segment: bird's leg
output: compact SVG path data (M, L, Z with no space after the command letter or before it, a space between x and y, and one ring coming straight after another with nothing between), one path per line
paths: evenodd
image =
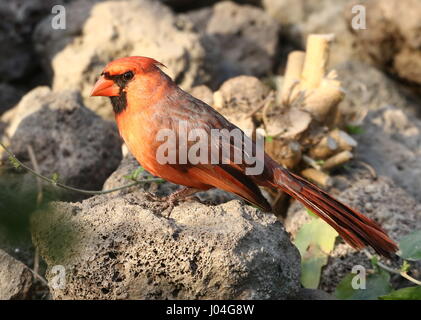
M167 197L161 197L154 194L150 192L145 192L145 195L148 200L155 202L161 202Z
M194 188L186 187L182 187L182 188L172 193L168 196L162 199L166 202L167 206L168 204L167 210L169 210L167 218L168 217L169 218L172 211L175 205L182 200L184 200L190 196L202 190Z
M169 217L173 209L177 203L202 190L188 187L182 187L181 189L177 190L166 197L162 197L162 198L154 195L150 193L147 193L147 197L152 201L159 202L162 204L161 207L162 210L168 211L168 213L167 217Z
M182 187L181 189L177 190L172 193L167 197L163 198L166 199L168 201L177 202L180 200L182 200L202 190L194 188L188 187Z

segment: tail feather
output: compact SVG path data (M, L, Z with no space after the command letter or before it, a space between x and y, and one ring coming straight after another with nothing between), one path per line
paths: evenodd
M389 257L398 249L396 244L390 239L386 233L376 222L372 220L335 199L324 191L300 177L281 168L275 168L275 181L274 186L286 192L296 199L334 228L346 242L356 249L361 249L369 245L378 253L384 256Z

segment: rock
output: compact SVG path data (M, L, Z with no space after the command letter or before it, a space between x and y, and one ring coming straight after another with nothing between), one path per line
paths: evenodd
M335 34L335 40L330 52L330 65L335 65L346 61L355 55L353 48L353 39L348 29L344 16L344 12L349 9L346 6L349 0L321 0L317 1L297 0L262 0L263 6L266 12L274 18L281 26L281 32L289 42L294 43L296 47L305 48L307 37L311 33Z
M31 272L26 266L9 255L4 251L0 249L0 300L8 300L25 299L29 298L30 294L33 284L33 277Z
M20 90L6 83L0 83L0 102L1 100L0 109L0 115L1 115L6 111L13 107L19 100L23 94Z
M169 6L179 7L180 6L192 5L195 1L193 0L159 0L163 3Z
M213 7L205 8L189 12L186 16L192 21L195 28L200 34L202 43L207 51L208 69L213 78L211 86L214 90L225 80L241 74L260 76L266 75L272 71L276 57L278 44L278 24L268 15L259 8L248 5L239 5L229 1L217 2Z
M55 1L51 0L17 0L13 1L1 1L0 4L0 108L0 115L15 105L26 91L41 83L45 83L44 73L40 72L40 64L32 44L31 38L35 26L42 17L52 12L51 9L54 4L61 4L62 0ZM0 129L0 135L2 135L1 128Z
M66 0L19 0L12 1L14 2L8 1L0 3L0 13L3 19L3 23L11 23L15 24L16 32L26 33L30 33L32 31L34 24L35 24L46 15L50 13L53 6L58 4L63 5Z
M405 80L420 85L421 83L421 37L419 31L421 27L421 2L418 0L368 0L363 3L366 9L366 30L358 30L350 29L354 36L361 55L375 65L384 70L396 75ZM348 10L347 19L349 24L353 17ZM353 1L350 6L357 2Z
M130 153L124 157L117 169L113 172L105 182L102 190L108 190L126 185L132 182L129 177L137 170L140 169L140 165L134 157ZM177 185L172 184L168 182L160 183L144 183L134 186L130 188L123 189L115 193L110 193L109 196L114 198L116 194L122 195L139 190L144 190L151 193L155 193L159 196L166 196L173 192L178 188ZM139 171L136 179L138 180L145 179L153 177L150 173L145 170Z
M129 153L121 161L119 165L115 171L108 177L103 186L103 190L111 189L116 188L131 182L129 177L135 170L139 169L140 166L136 159ZM136 179L141 179L146 178L151 175L144 170L141 171ZM129 189L125 189L121 192L129 192L135 190L135 188L131 190Z
M179 11L191 10L198 7L203 7L211 5L220 0L203 0L199 1L193 0L160 0L162 3L173 8L178 11Z
M49 266L47 277L51 282L51 269L55 264L64 266L66 273L66 286L62 289L52 289L53 299L282 299L295 294L299 288L299 255L282 226L273 215L265 214L238 201L233 201L217 206L209 206L196 202L185 202L174 208L169 219L160 216L161 209L158 202L149 202L142 191L112 198L105 196L96 196L79 203L52 203L50 209L35 214L32 225L34 242Z
M337 300L335 297L321 290L301 288L299 292L294 296L289 299L296 300Z
M208 104L208 105L213 106L214 101L213 100L213 93L211 89L205 85L199 85L201 86L196 86L191 89L189 93L193 96L203 101Z
M32 113L41 109L44 102L47 97L51 97L51 89L45 86L41 86L34 89L27 93L19 102L15 107L5 112L1 117L2 122L5 124L5 129L4 129L6 136L11 137L15 132L18 126L23 119Z
M354 41L347 27L348 27L344 18L344 14L346 10L350 10L344 5L348 3L348 0L326 0L321 3L312 3L316 6L316 10L310 14L307 21L303 25L303 35L302 40L304 44L307 39L308 35L316 33L317 34L328 34L333 33L335 37L329 53L329 62L331 66L340 63L347 61L355 57L356 55L354 48ZM308 4L310 1L304 1Z
M272 71L278 44L278 25L259 8L227 2L218 3L213 7L196 10L186 14L176 15L158 1L142 0L110 1L78 0L66 5L66 10L68 25L66 29L51 32L51 21L52 17L48 17L38 24L33 38L37 51L42 58L44 66L53 79L53 90L80 90L86 106L108 119L113 115L107 98L90 99L89 94L96 79L106 64L117 57L135 55L151 56L168 66L168 72L177 83L188 90L197 85L208 84L215 90L225 79L239 74L266 75ZM112 26L108 21L115 21Z
M93 6L102 0L72 0L70 3L66 4L66 29L58 29L51 33L51 28L53 15L45 17L36 27L33 34L33 42L36 50L41 59L44 69L52 79L54 75L54 71L51 64L54 57L58 53L73 41L76 36L81 35L84 24L89 17Z
M0 136L3 136L7 126L6 123L5 123L0 120Z
M251 116L247 116L261 104L270 92L270 88L258 79L251 76L240 76L226 80L214 95L214 107L230 121L246 132L250 136L254 129L254 124ZM215 96L218 96L219 101L216 101Z
M72 186L87 189L100 189L106 179L115 169L121 161L121 140L118 135L115 124L102 119L83 105L79 94L70 91L52 92L47 88L38 88L28 94L16 108L20 110L29 104L32 110L37 110L21 120L10 141L10 148L18 158L31 166L27 149L29 145L33 148L41 173L50 177L56 172L59 176L59 181Z
M0 81L15 81L21 79L29 74L37 66L35 54L30 40L34 25L45 15L51 13L51 9L54 4L60 4L62 1L42 0L17 0L15 1L1 1L0 6L0 45L2 49L0 52Z
M356 157L368 163L373 166L379 175L390 177L397 185L405 190L414 197L417 201L421 201L421 191L419 187L421 183L421 121L414 117L407 116L401 109L391 106L386 106L376 111L370 111L367 116L362 126L363 130L362 134L356 136L358 143Z
M377 110L388 105L393 105L402 109L410 114L415 115L418 111L418 106L411 101L410 97L398 87L397 83L389 78L383 73L374 67L365 63L357 61L348 61L334 67L338 74L338 78L341 82L341 84L345 91L345 98L340 105L341 113L345 116L363 117L370 110Z
M185 88L189 88L200 81L205 82L206 76L203 71L205 53L199 41L199 36L190 30L191 28L186 22L178 19L170 10L158 1L140 0L116 1L106 1L97 3L92 1L75 1L67 6L69 29L51 33L49 19L45 20L38 25L34 38L38 52L47 61L51 62L49 69L54 72L53 89L58 90L71 89L80 90L83 97L85 105L106 118L112 118L113 114L108 98L89 99L92 86L106 64L115 58L132 55L153 57L167 66L170 74L175 80ZM75 17L74 22L70 17Z
M395 62L394 66L399 77L404 79L410 82L416 83L417 85L421 85L421 72L418 71L421 69L421 50L413 50L406 48L396 55Z
M253 106L255 107L265 99L269 92L270 88L258 79L256 77L248 76L237 76L239 77L232 78L224 82L222 86L218 90L221 94L223 98L223 103L224 107L232 109L238 108L245 105L248 106ZM237 112L240 113L238 109Z
M1 63L0 66L1 75L0 80L12 80L20 77L26 72L29 67L30 55L24 47L23 41L15 32L11 31L6 33L3 26L2 31L0 34L0 43L2 46L1 57L0 55L1 60L8 63ZM9 65L9 64L18 66L17 70ZM12 57L13 61L9 61L8 57Z
M331 192L340 200L378 222L387 232L393 240L398 241L404 236L421 227L421 206L406 192L394 184L392 180L384 176L374 179L365 170L353 170L351 174L345 175L342 179L347 181L346 185L341 188L342 190L335 189ZM328 263L322 271L320 289L332 293L343 277L351 271L353 266L357 265L361 265L370 270L371 264L369 260L363 252L358 252L341 240L337 240L336 246L330 255ZM296 202L289 208L285 226L286 230L295 236L297 232L303 224L309 221L310 217L300 204ZM393 266L399 269L399 263L392 261ZM341 177L334 177L337 179Z

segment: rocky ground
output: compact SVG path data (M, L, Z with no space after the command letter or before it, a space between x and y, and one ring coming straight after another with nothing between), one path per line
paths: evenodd
M105 64L118 57L134 55L151 56L165 64L168 72L180 86L214 107L234 123L244 128L255 128L254 120L243 116L263 101L282 79L287 53L304 47L307 36L313 33L334 33L337 39L332 46L329 66L335 68L345 93L340 109L343 114L353 114L349 122L362 129L352 137L358 142L353 161L331 174L333 182L329 190L339 198L379 222L396 241L421 227L421 98L421 12L419 0L366 0L367 30L351 29L353 0L322 0L317 5L305 0L202 1L176 0L64 0L60 1L22 0L0 2L0 101L0 138L25 165L37 166L40 173L69 185L88 190L107 190L127 184L138 165L122 144L108 99L88 97L92 86ZM109 194L92 196L60 191L52 185L44 184L41 191L35 178L21 169L15 170L3 152L0 170L0 299L330 299L338 283L356 263L370 268L370 261L338 239L323 270L319 290L303 289L300 284L300 255L293 242L299 228L310 219L303 207L294 201L284 201L284 217L264 214L228 193L217 190L199 193L198 198L179 204L168 219L161 216L159 207L147 197L147 191L164 197L179 187L170 183L147 183ZM66 29L53 30L51 7L61 3L66 9ZM66 286L57 285L56 266L64 266ZM34 268L48 283L33 275ZM149 177L148 172L139 172L138 178ZM419 277L421 269L413 272Z

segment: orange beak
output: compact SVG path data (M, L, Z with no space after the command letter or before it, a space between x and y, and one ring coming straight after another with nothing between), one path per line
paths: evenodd
M110 96L108 97L115 96L119 96L120 94L120 89L118 85L116 85L114 81L106 79L102 76L101 76L96 83L93 88L90 95L93 96Z

